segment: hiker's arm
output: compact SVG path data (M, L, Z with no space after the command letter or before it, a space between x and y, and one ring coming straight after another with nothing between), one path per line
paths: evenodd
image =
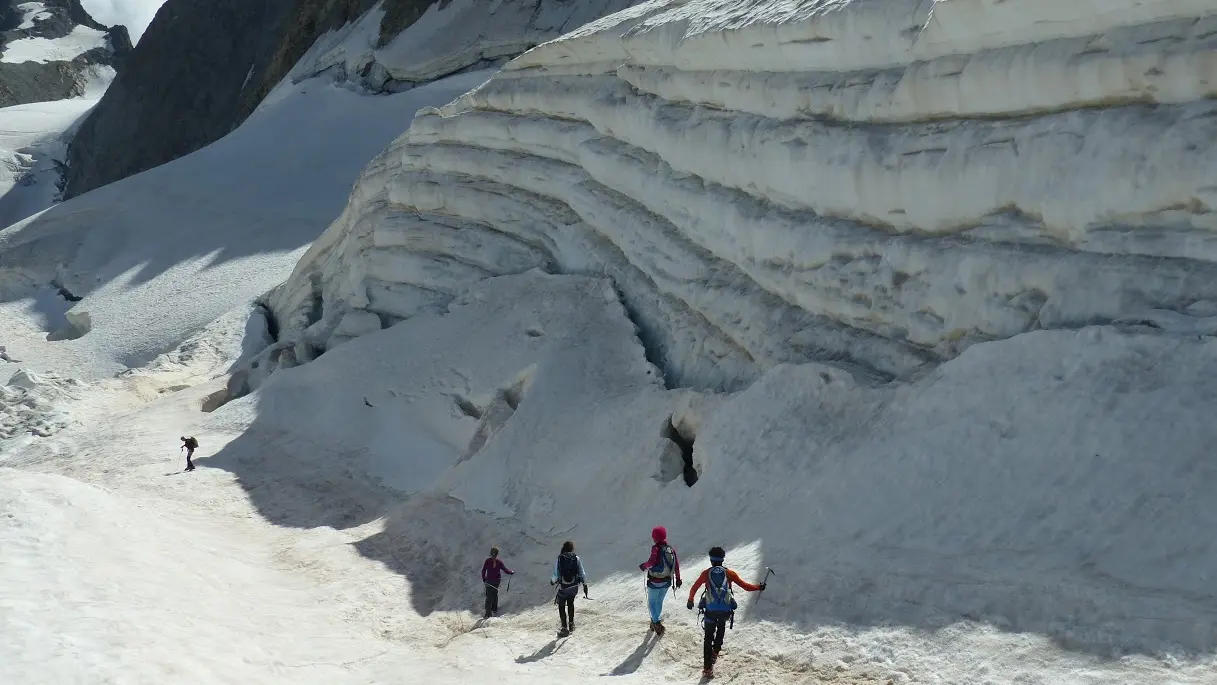
M586 587L587 579L584 566L581 557L576 557L578 564L580 578L583 583Z
M733 570L728 570L727 572L730 580L743 589L750 592L754 592L760 590L760 585L754 585L745 581Z
M514 572L512 571L500 560L498 563L501 571L509 575L514 575Z
M657 547L653 545L648 560L639 566L640 570L644 571L649 568L652 567L658 563L657 557L659 553Z
M674 569L674 573L677 587L679 587L682 583L679 559L674 549L673 548Z
M559 560L555 560L550 584L552 585L558 581L559 577Z
M696 594L700 587L707 582L708 574L708 569L701 573L689 592L688 598L688 602L693 602Z

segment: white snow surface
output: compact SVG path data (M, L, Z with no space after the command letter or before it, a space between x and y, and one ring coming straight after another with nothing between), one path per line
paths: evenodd
M11 338L0 332L0 340L18 357L48 335L59 340L57 354L68 354L78 361L77 376L86 379L138 366L173 348L221 314L245 304L284 280L305 249L341 209L359 168L398 134L419 107L444 103L486 79L486 73L469 73L400 94L378 98L364 97L317 80L299 84L276 105L259 111L228 136L190 155L51 207L0 232L0 303L25 312L40 288L54 282L82 300L61 308L83 324L69 326L58 312L48 312L45 329Z
M46 10L46 6L40 2L26 2L15 5L15 8L23 13L21 22L17 27L18 30L34 28L37 21L44 20L51 17L51 13Z
M8 226L47 208L56 202L60 192L57 185L62 177L60 167L66 159L67 146L77 127L100 98L101 92L92 92L83 97L0 108L0 226Z
M837 368L812 363L774 367L744 392L726 395L663 389L610 280L533 271L474 283L441 312L423 314L338 347L309 364L274 374L256 391L207 413L199 411L225 380L204 380L219 359L175 351L140 379L163 387L151 396L117 384L90 390L65 429L0 452L0 628L0 659L15 682L38 684L109 678L134 683L271 683L469 682L480 679L527 684L618 675L624 683L695 679L699 670L700 635L678 596L666 602L667 633L657 644L645 638L645 599L636 565L647 555L651 525L666 524L690 583L713 543L728 547L728 563L748 579L776 569L764 597L745 596L719 667L720 677L748 683L1210 683L1217 664L1217 604L1209 587L1217 562L1210 535L1217 513L1205 495L1217 479L1209 464L1217 341L1101 327L1030 333L976 346L914 383L862 384ZM586 565L594 601L578 600L579 631L558 643L548 573L564 539L573 539ZM479 621L481 559L494 543L515 572L499 618ZM679 451L662 435L669 419L691 438L700 479L690 489L670 467ZM182 475L176 440L180 433L199 437L198 471ZM236 363L235 315L209 333Z
M34 62L69 61L92 49L108 47L109 43L106 32L93 28L76 25L69 35L52 39L40 37L23 38L11 42L4 46L0 61L9 63Z
M0 665L13 683L423 683L690 682L699 676L701 635L680 594L665 603L666 636L649 640L641 573L652 525L666 525L691 583L712 544L727 547L729 565L751 580L774 568L766 593L743 597L718 679L748 684L1211 684L1217 671L1217 507L1212 503L1217 306L1205 234L1212 145L1202 93L1149 106L1064 98L1052 112L1001 110L981 118L932 115L933 97L904 122L860 115L780 114L780 98L741 96L738 88L820 99L859 82L861 63L912 71L956 46L981 66L1020 41L1065 41L1083 24L1109 34L1070 60L1045 54L1037 69L1070 68L1116 44L1166 52L1202 39L1203 4L999 2L879 2L686 2L648 2L535 49L453 106L428 111L365 168L342 210L351 178L423 104L440 105L486 79L471 73L395 96L367 97L316 78L285 86L236 132L197 153L53 207L0 233ZM589 572L592 600L577 599L579 631L559 641L548 572L565 539L574 540ZM500 617L481 621L479 566L492 543L515 572ZM983 210L986 187L1006 214L954 232L934 222ZM808 90L803 72L766 71L785 53L840 85ZM999 78L989 106L1052 95ZM198 437L197 471L182 474L178 435ZM687 487L675 432L690 443L698 481ZM738 51L741 71L695 74L690 63L729 64ZM251 300L286 277L269 299L273 320ZM911 187L923 195L883 215ZM884 43L913 26L921 38Z
M673 385L738 389L779 363L830 361L882 378L906 377L975 343L1041 328L1070 328L1163 310L1191 316L1217 302L1217 153L1216 8L1208 1L1078 3L902 0L817 2L692 0L647 2L587 25L510 61L495 78L451 105L419 113L409 131L366 169L345 213L316 244L274 301L286 331L324 348L348 312L367 311L392 321L435 309L464 285L484 277L534 268L610 274L622 291L648 345Z

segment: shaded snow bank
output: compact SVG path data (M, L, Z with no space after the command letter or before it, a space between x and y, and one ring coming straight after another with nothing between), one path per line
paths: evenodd
M1209 583L1217 568L1217 546L1209 542L1217 511L1205 495L1217 482L1208 447L1217 437L1209 411L1216 399L1217 341L1119 333L1108 327L1036 332L973 347L916 383L872 387L831 366L777 365L743 393L727 396L663 389L609 280L529 272L475 283L440 315L427 313L338 346L311 364L274 375L254 394L208 415L213 430L242 430L208 465L234 471L263 515L282 526L347 528L385 516L385 530L357 544L359 551L411 579L411 604L418 613L466 609L479 590L475 569L487 545L501 543L519 572L513 598L550 610L548 588L521 579L543 577L561 540L576 539L597 592L596 611L644 617L634 557L645 553L650 527L663 522L691 574L704 564L703 550L722 543L749 578L769 564L780 572L759 604L746 604L732 647L773 657L736 665L746 680L764 668L831 673L840 624L858 641L873 628L901 645L856 661L850 675L888 677L901 668L920 681L965 682L977 676L972 658L983 653L985 679L994 682L1201 682L1185 658L1217 651L1217 604ZM699 478L692 488L664 469L672 419L687 429ZM1137 655L1179 656L1175 670L1158 671ZM757 620L787 623L798 635L756 625ZM506 390L514 398L496 409L495 397ZM683 625L680 601L667 610ZM403 503L397 490L421 495Z
M816 3L693 1L645 3L587 25L522 55L486 84L444 109L421 112L409 131L366 168L343 215L315 245L271 302L286 331L318 351L350 337L341 322L370 314L387 323L439 308L464 286L488 276L534 269L611 274L670 384L738 389L777 364L827 360L883 378L906 376L975 344L1040 328L1070 328L1163 310L1188 314L1217 302L1217 193L1217 111L1210 101L1217 15L1210 2L1110 3L1085 11L1056 3L930 2L926 0Z

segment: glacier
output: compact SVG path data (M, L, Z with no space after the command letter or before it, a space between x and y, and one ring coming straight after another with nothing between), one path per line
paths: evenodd
M803 2L645 2L573 30L514 59L489 81L447 106L420 111L407 131L364 170L344 211L268 301L304 360L361 333L442 307L462 288L487 277L529 270L611 275L650 353L671 386L737 391L777 364L815 361L835 364L877 381L910 378L976 344L1038 329L1068 329L1167 312L1190 318L1217 314L1217 155L1217 61L1217 9L1207 2L1001 3L984 0L870 0Z

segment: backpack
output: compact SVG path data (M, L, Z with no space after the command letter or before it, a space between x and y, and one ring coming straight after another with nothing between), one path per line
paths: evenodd
M654 580L665 580L670 579L674 571L675 563L675 555L672 549L668 544L661 545L655 545L661 549L656 564L650 567L648 573L649 579Z
M188 437L185 441L184 445L190 449L198 449L199 445L198 441L193 437Z
M713 566L708 570L706 588L702 595L700 603L703 610L707 612L733 612L739 607L733 596L726 568L722 566Z
M564 587L570 587L577 586L581 580L579 569L578 557L573 553L563 553L558 558L559 582Z

